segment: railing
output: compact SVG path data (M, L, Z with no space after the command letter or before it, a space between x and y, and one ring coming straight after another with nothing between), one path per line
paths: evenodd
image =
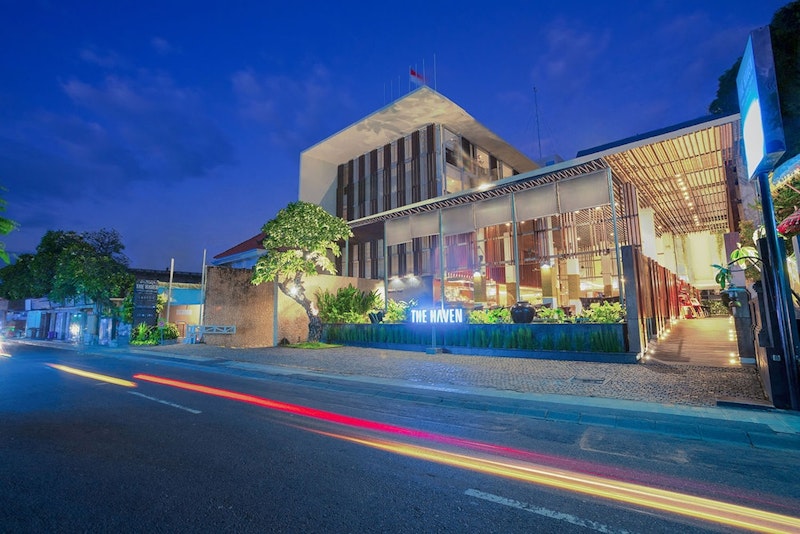
M184 343L192 344L197 343L201 340L205 334L222 334L231 335L236 333L236 325L188 325L187 330L187 334L184 339Z

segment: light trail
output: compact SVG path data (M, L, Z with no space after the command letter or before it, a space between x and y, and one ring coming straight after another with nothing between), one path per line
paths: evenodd
M527 460L541 455L515 449L377 422L222 389L144 374L135 374L135 379L225 398L317 420L330 422L354 428L435 442L477 451L487 456L475 456L458 452L451 452L395 441L350 435L305 428L309 431L384 451L450 466L504 477L520 481L667 512L682 516L764 533L800 533L800 518L770 512L725 502L569 470L537 464Z
M387 440L380 440L312 430L320 434L396 454L437 463L550 487L673 513L679 515L758 532L788 534L800 532L800 519L716 500L578 473L526 463L516 463L500 459L488 459Z
M47 365L55 369L72 374L121 386L134 388L138 385L134 382L118 378L100 374L58 364L47 363Z

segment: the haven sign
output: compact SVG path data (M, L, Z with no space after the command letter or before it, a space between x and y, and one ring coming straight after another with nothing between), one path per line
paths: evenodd
M432 308L428 309L414 309L410 310L410 318L412 323L421 324L452 324L464 322L464 310L459 308L446 309L438 308Z

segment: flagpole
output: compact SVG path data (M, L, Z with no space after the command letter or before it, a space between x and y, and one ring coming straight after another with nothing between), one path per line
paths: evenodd
M437 90L437 86L436 69L436 55L434 52L433 56L433 60L434 78L434 90Z

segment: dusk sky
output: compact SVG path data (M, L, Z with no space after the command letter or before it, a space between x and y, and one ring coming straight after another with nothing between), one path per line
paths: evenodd
M0 239L11 253L33 252L47 230L89 231L112 227L120 232L133 268L167 269L173 257L176 271L200 271L204 248L209 258L251 237L287 203L298 200L299 153L409 91L409 66L425 74L430 85L532 159L557 153L568 160L581 150L707 115L720 76L742 54L749 31L766 24L786 0L543 1L445 2L161 2L0 0L0 180L8 206L4 215L20 223L20 229ZM534 86L540 125L537 133Z

